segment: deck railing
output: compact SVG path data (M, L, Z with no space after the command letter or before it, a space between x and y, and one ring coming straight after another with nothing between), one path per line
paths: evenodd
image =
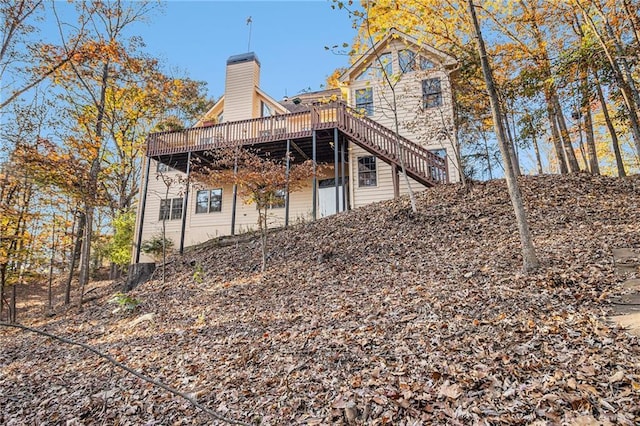
M147 155L156 156L183 153L191 151L204 151L219 148L251 145L284 140L311 137L313 130L337 128L348 135L358 144L380 156L384 160L399 167L401 163L399 152L402 153L404 165L409 175L426 185L448 182L448 172L447 161L408 139L399 135L341 102L315 105L306 111L224 123L176 131L153 133L149 135L147 143Z
M217 148L250 145L274 141L310 137L313 130L336 127L337 107L332 104L313 106L310 111L306 111L224 123L208 126L196 127L184 130L153 133L149 135L147 143L147 155L152 156L166 155L198 150L208 150Z

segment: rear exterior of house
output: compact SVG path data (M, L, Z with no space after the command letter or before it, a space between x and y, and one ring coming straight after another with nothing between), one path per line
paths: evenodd
M392 31L350 67L340 79L341 88L302 94L279 102L260 89L260 61L254 53L232 56L227 60L225 94L193 128L184 131L155 133L149 136L137 218L134 263L152 260L139 250L141 243L161 234L164 224L166 235L179 250L215 237L236 234L257 229L258 213L256 206L243 203L233 185L204 186L190 178L194 164L207 160L216 149L227 147L244 147L270 154L271 158L290 158L292 163L310 160L325 166L300 190L288 193L284 187L269 209L269 226L281 226L320 218L406 193L407 187L399 172L404 163L413 191L421 190L439 183L456 182L458 178L452 94L450 75L455 64L453 59L399 32ZM382 74L383 69L398 79L392 90ZM398 137L395 132L394 109L398 116Z

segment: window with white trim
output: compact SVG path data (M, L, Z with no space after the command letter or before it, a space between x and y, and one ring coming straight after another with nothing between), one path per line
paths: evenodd
M196 196L196 208L195 212L196 214L217 212L221 212L222 202L222 188L217 188L219 189L201 190L197 191Z
M423 80L422 81L423 108L430 108L442 106L442 94L441 83L440 78L432 78Z
M364 157L358 157L358 181L359 187L370 187L377 186L377 178L376 157L372 156L366 156Z
M360 89L355 89L356 105L356 110L368 116L373 115L374 110L373 99L373 92L371 87Z
M168 220L174 220L182 218L183 208L183 198L179 198L165 199L160 200L159 221Z

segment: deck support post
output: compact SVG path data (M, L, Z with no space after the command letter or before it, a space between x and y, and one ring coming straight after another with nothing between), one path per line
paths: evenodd
M231 236L235 235L235 224L236 220L237 202L237 185L235 182L235 178L238 170L237 157L237 153L234 163L234 181L232 193L232 201L231 224Z
M346 175L345 170L346 166L345 163L345 151L347 148L348 144L347 140L343 136L341 146L341 171L343 190L342 198L343 204L343 211L347 211L347 182L345 178Z
M147 194L150 169L151 159L150 157L146 157L145 173L140 210L140 219L138 227L138 230L135 247L135 253L134 262L135 264L139 263L140 259L142 239L143 227L146 205Z
M290 162L290 150L291 140L287 138L286 151L286 156L285 160L286 164L285 179L286 177L285 184L285 228L288 228L289 222L290 199L289 186Z
M192 152L188 152L187 160L186 175L187 175L182 210L181 229L180 239L179 252L181 256L184 251L184 246L186 226L186 222L188 210L189 203L188 202L189 197L190 177L191 153Z
M400 198L399 197L399 179L398 168L396 164L392 165L392 178L394 194L394 199Z
M316 131L314 128L312 131L312 157L313 169L312 192L312 198L313 196L312 205L312 219L315 221L317 218L317 162L316 164L317 156L317 136Z
M339 150L338 129L334 127L334 136L333 140L334 146L334 167L335 189L335 211L336 213L340 212L340 186L339 163L338 165L339 157Z

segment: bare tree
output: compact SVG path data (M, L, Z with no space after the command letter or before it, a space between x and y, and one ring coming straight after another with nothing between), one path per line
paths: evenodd
M506 137L500 110L499 101L493 78L493 72L489 63L483 38L473 2L473 0L468 0L468 9L472 22L488 94L490 99L493 120L498 144L504 161L508 161L509 155ZM509 166L505 166L505 175L510 198L514 209L522 247L523 261L523 268L525 272L530 272L538 268L539 264L535 251L530 233L521 193L518 184L513 168Z

